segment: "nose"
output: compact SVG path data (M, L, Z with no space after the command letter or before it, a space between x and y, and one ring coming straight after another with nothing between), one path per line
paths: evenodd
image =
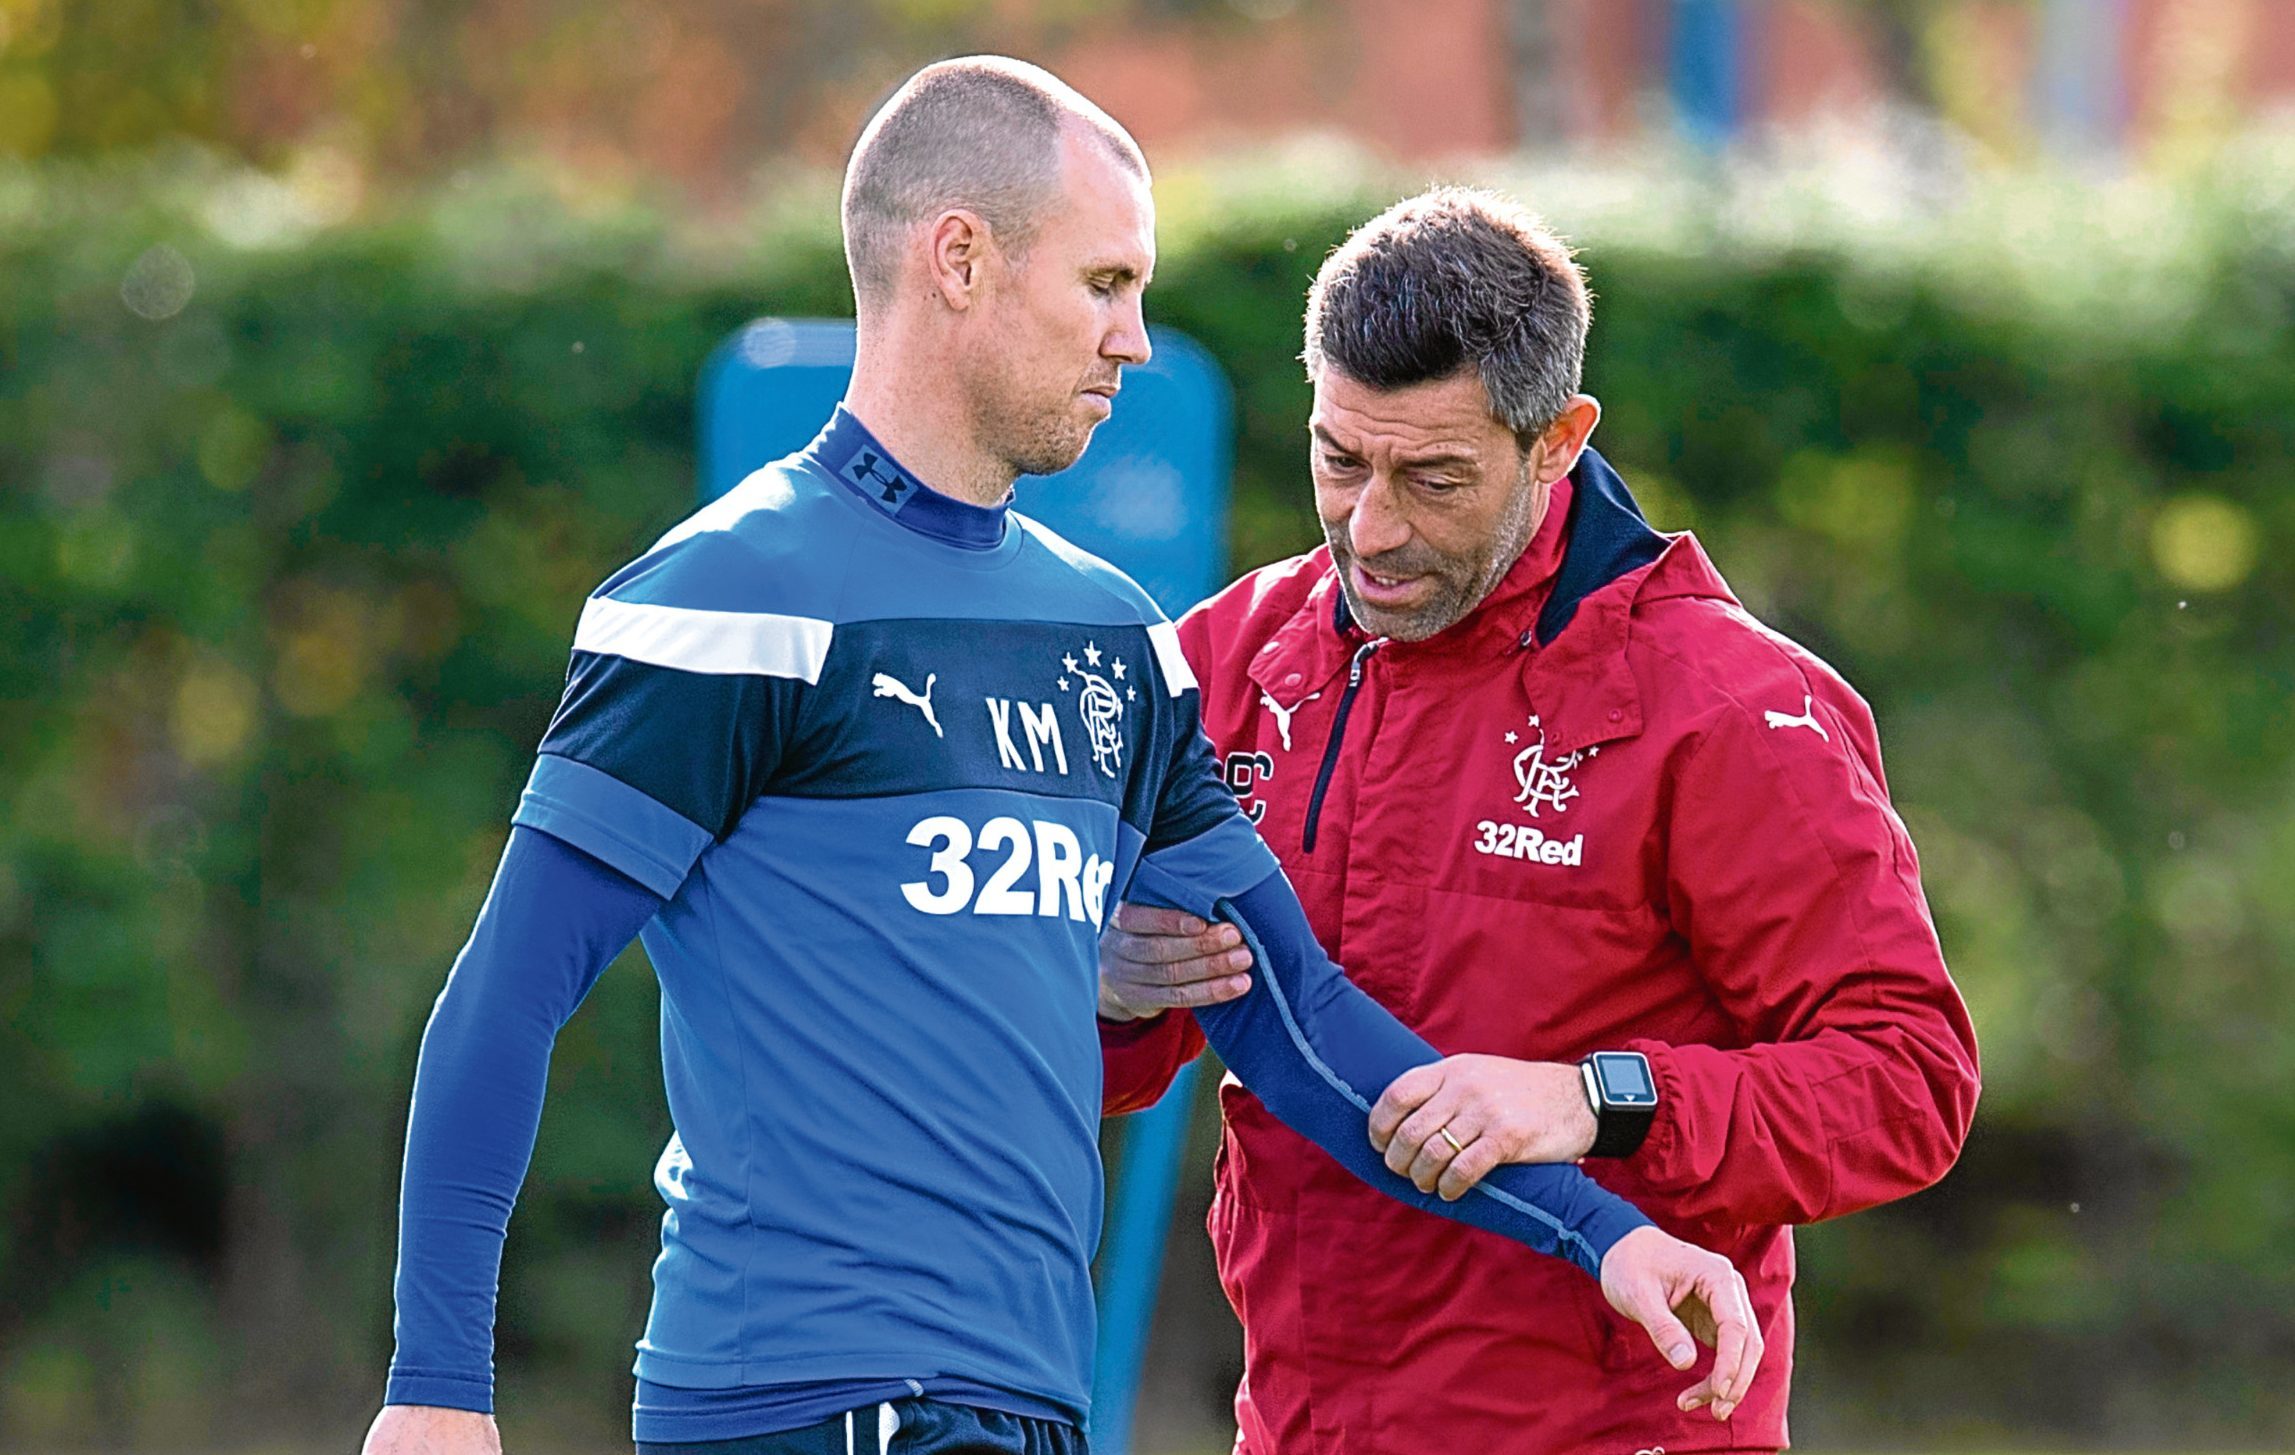
M1146 364L1152 355L1152 347L1148 336L1140 294L1136 291L1128 293L1118 305L1112 327L1102 344L1101 354L1121 365L1137 366Z
M1393 485L1383 478L1374 478L1356 497L1348 519L1349 542L1358 558L1372 558L1407 546L1411 537L1410 524L1401 509Z

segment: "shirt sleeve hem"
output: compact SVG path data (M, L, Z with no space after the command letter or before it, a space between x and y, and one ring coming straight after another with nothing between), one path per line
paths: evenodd
M484 1414L493 1414L493 1385L491 1377L418 1370L394 1370L389 1377L383 1403L387 1405L410 1405L464 1410Z
M672 897L711 838L708 831L634 788L597 769L554 754L540 755L511 822L548 834L594 856L665 898Z
M1248 820L1238 812L1220 820L1204 832L1183 841L1150 849L1144 863L1188 883L1209 899L1238 897L1280 873L1280 865Z
M1611 1248L1626 1235L1642 1227L1655 1225L1649 1217L1631 1204L1621 1201L1614 1206L1605 1206L1594 1211L1575 1232L1576 1236L1592 1253L1592 1266L1585 1269L1598 1281L1601 1275L1601 1266Z

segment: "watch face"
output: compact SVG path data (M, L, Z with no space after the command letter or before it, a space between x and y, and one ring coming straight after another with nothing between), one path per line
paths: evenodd
M1638 1053L1597 1053L1592 1057L1605 1102L1622 1106L1650 1106L1656 1103L1656 1093L1646 1059Z

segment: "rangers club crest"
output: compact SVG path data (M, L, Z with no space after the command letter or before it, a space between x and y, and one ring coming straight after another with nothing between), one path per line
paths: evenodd
M1117 778L1122 767L1123 739L1121 729L1127 700L1136 700L1136 689L1127 684L1128 666L1120 657L1108 660L1113 680L1097 671L1106 655L1092 642L1086 643L1081 664L1072 652L1061 659L1065 673L1057 684L1062 693L1074 692L1077 712L1096 766L1107 778Z
M1557 812L1566 812L1569 800L1579 797L1579 790L1571 781L1571 774L1599 751L1598 747L1575 751L1553 762L1547 762L1545 738L1539 716L1532 714L1527 720L1529 727L1538 731L1537 739L1515 755L1511 765L1518 789L1515 802L1533 817L1541 817L1542 807L1551 807ZM1504 736L1510 746L1519 743L1520 734L1510 729Z

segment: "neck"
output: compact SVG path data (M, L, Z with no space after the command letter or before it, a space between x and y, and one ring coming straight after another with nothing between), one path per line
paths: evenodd
M1526 517L1519 528L1520 544L1493 560L1490 576L1466 614L1472 616L1512 574L1537 541L1554 501L1554 484L1537 480L1525 467L1521 484L1526 493Z
M969 504L993 508L1008 500L1016 476L1012 466L981 447L971 415L947 371L933 366L950 352L921 340L899 337L903 331L886 324L863 326L857 339L855 365L842 403L907 470L935 490Z

